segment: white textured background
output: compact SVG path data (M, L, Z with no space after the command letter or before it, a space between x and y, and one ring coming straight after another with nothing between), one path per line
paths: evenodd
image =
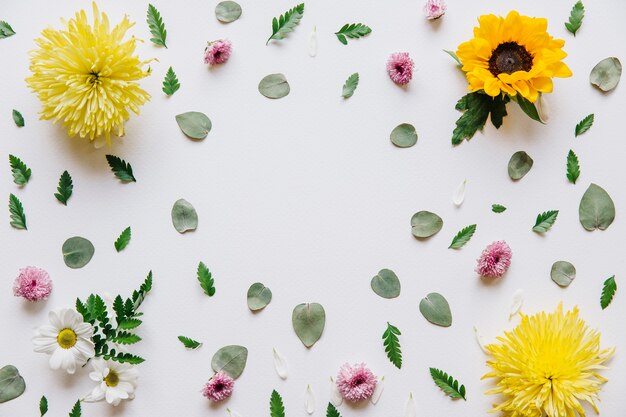
M111 149L96 150L82 140L68 140L62 128L36 118L41 105L26 87L28 52L42 29L72 15L90 1L2 1L0 19L10 22L18 35L0 41L0 148L5 161L12 152L34 169L31 181L21 190L13 184L7 161L0 171L0 197L14 192L24 203L29 231L11 229L6 210L1 224L0 365L15 364L28 382L25 395L0 407L0 417L37 416L37 402L44 393L50 401L50 416L66 416L75 400L92 389L85 368L73 377L49 369L46 356L33 353L30 340L33 328L46 322L48 310L68 306L92 292L128 295L152 269L155 289L143 306L145 320L136 352L146 357L136 400L115 408L85 403L83 416L225 416L227 406L247 417L269 416L268 403L272 388L283 394L288 416L304 416L304 390L310 382L317 397L317 416L325 415L330 378L343 362L367 362L376 374L386 376L385 392L377 406L340 408L344 417L400 416L410 391L414 393L421 416L485 416L494 400L482 394L491 384L482 380L485 358L474 338L472 326L477 325L489 340L512 325L507 322L512 293L520 287L526 291L525 311L553 310L562 299L567 307L579 305L586 320L603 332L603 346L618 346L599 405L603 416L615 417L623 413L626 375L624 318L626 299L621 287L607 311L599 308L603 280L615 273L619 287L626 286L623 249L624 167L624 83L605 96L588 85L589 70L602 58L616 55L626 62L626 6L622 0L587 1L583 27L575 38L563 28L574 1L450 1L448 13L437 23L424 20L421 1L307 1L304 19L288 39L265 46L272 18L296 4L292 0L240 1L244 11L239 21L224 26L214 18L215 1L153 1L166 21L168 50L151 45L145 17L147 1L99 1L114 23L126 12L137 24L131 33L147 41L138 47L142 58L156 57L152 75L141 84L154 96L140 116L128 121L126 137ZM470 142L453 149L449 139L458 115L453 106L467 86L452 60L443 52L470 38L478 14L505 14L514 7L523 14L548 17L550 33L565 40L573 78L555 81L550 124L533 123L513 105L499 132L490 125ZM210 360L216 349L232 343L249 347L249 363L229 401L212 407L198 392L211 374ZM617 219L607 231L586 232L578 222L578 202L591 181L609 191L618 209ZM482 283L473 272L476 259L486 244L504 238L514 250L513 263L505 278L492 286ZM291 310L300 302L321 302L328 317L322 340L306 350L291 329ZM20 267L36 265L49 271L55 283L48 302L32 305L12 296L11 285ZM429 324L418 312L419 299L431 291L442 292L451 303L454 325L446 330ZM75 234L91 239L97 249L93 260L83 269L71 270L62 263L61 244ZM385 74L385 63L390 52L409 51L418 68L407 90L394 85ZM180 131L173 116L190 110L206 112L214 127L204 142L189 141ZM446 369L468 387L468 402L448 400L431 382L429 366ZM428 241L418 241L410 235L410 217L419 210L432 210L444 218L443 230ZM195 205L200 218L198 231L180 236L171 225L170 207L180 197ZM380 268L394 269L403 284L400 298L386 301L370 291L370 279ZM201 62L206 40L231 39L235 50L228 64L209 71ZM397 371L386 358L381 339L387 320L401 328L404 366ZM259 79L272 72L284 72L292 87L290 96L271 102L256 91ZM249 313L245 296L249 284L260 280L273 290L274 301L259 314ZM507 177L508 158L517 150L526 150L536 161L530 173L516 184ZM420 136L416 147L399 150L389 142L389 131L402 122L414 123ZM113 153L132 163L138 183L121 184L114 178L105 161L105 153ZM361 21L374 29L369 37L342 46L332 34L345 23ZM555 260L568 260L577 267L577 278L568 289L558 288L550 279L549 270ZM194 273L200 259L212 269L218 291L212 299L203 295ZM60 174L67 168L76 184L67 208L53 198ZM554 228L543 236L531 231L537 213L552 209L561 210ZM446 249L456 231L477 222L476 236L460 251ZM576 186L567 182L564 165L569 148L579 155L582 173ZM162 78L171 64L183 87L170 99L161 92ZM271 351L275 346L289 359L290 377L284 382L274 372ZM354 97L344 101L339 94L347 76L358 71L362 79ZM589 132L574 139L574 124L593 111L597 120ZM465 204L455 209L451 200L455 187L465 178L469 180ZM134 235L127 249L117 254L112 243L129 224ZM187 352L176 338L180 333L204 342L202 349ZM319 56L308 57L308 36L315 26L319 36ZM13 107L23 112L27 127L18 130L10 118ZM491 213L492 202L509 208L504 214Z

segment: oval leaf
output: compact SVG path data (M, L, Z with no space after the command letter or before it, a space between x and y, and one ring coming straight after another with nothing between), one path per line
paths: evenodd
M582 226L587 230L592 231L596 229L605 230L611 225L615 217L615 206L612 199L604 189L597 185L592 183L585 192L581 200L579 207L579 219Z
M419 308L421 313L431 323L444 327L449 327L452 323L452 314L448 302L441 294L435 293L430 293L420 301Z
M95 249L92 243L83 237L76 236L70 238L65 241L62 247L62 251L65 264L69 267L74 269L81 268L88 264L94 255Z
M247 363L248 351L245 347L237 345L231 345L220 348L214 355L211 361L212 369L216 372L223 371L236 380L243 372Z
M412 234L418 238L427 238L434 235L442 229L443 221L438 215L428 211L421 211L414 214L411 219Z
M0 403L2 403L15 399L24 393L25 389L25 382L23 378L15 367L11 365L8 365L0 369Z
M248 290L247 295L247 303L250 310L255 311L260 310L267 306L270 302L272 298L272 293L270 289L262 284L257 282L251 285Z
M216 7L215 12L216 18L221 22L226 23L230 23L237 20L241 16L242 12L241 6L237 3L233 1L228 0L220 2Z
M258 88L259 92L264 96L271 99L279 99L284 97L288 95L290 91L290 87L284 75L280 73L266 75L260 82Z
M183 199L179 199L174 204L171 212L172 222L175 228L180 234L190 230L196 230L198 223L198 216L196 210L190 203Z
M292 323L295 333L306 347L311 347L319 340L324 330L326 317L324 308L319 303L303 303L295 307L292 314Z
M200 112L196 112L192 111L176 115L176 120L180 128L184 134L193 139L205 139L212 127L211 120L204 114Z
M400 295L401 287L400 281L395 273L388 269L382 269L371 279L371 287L374 292L381 297L388 299L396 298Z
M607 92L615 88L619 83L622 72L622 65L618 58L614 57L610 57L602 60L593 68L590 74L590 83L605 92Z
M403 148L411 147L416 144L418 137L415 127L410 124L404 123L399 125L393 129L390 135L390 139L393 144L398 147Z
M510 159L508 166L508 173L511 179L518 180L525 176L529 172L533 165L534 161L525 151L519 151L514 153Z
M558 285L562 287L568 287L575 278L576 274L576 270L573 264L566 261L557 261L552 265L551 272L551 279Z

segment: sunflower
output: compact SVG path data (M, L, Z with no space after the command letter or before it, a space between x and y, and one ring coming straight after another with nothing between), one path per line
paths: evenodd
M596 372L607 368L602 364L613 355L615 348L600 350L600 335L596 330L591 330L579 316L578 308L563 313L562 303L554 313L542 313L532 316L522 315L521 323L510 332L505 332L504 337L498 337L499 344L492 344L485 347L494 357L486 363L493 370L482 378L497 378L497 387L486 394L498 394L504 397L503 402L494 406L493 412L502 411L507 417L567 417L586 416L580 401L586 401L598 412L596 403L601 384L608 381Z
M66 22L64 31L49 28L42 31L41 37L35 40L38 48L31 52L30 77L26 79L27 84L38 96L43 106L40 117L46 120L63 121L70 137L77 135L92 141L104 135L109 144L111 131L120 136L124 136L124 123L129 117L129 110L138 115L140 106L149 100L150 95L139 87L138 81L150 73L144 68L148 61L142 61L134 53L137 40L133 37L124 41L125 34L134 24L125 16L119 24L111 29L107 15L99 12L97 6L93 2L93 27L89 22L84 10L77 12L75 17Z
M518 11L511 11L506 18L490 15L479 16L479 26L474 28L474 38L458 46L457 54L469 83L469 90L474 91L482 90L490 96L495 97L503 93L513 96L520 95L531 102L536 102L539 92L550 93L553 87L552 77L566 78L573 75L567 65L560 61L568 55L562 50L565 42L554 38L547 33L547 20L543 18L533 18L519 15Z

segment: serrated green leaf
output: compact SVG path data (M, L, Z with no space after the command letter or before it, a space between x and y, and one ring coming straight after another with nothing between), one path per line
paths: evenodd
M548 231L556 221L559 211L557 210L551 210L542 213L537 216L536 222L532 229L534 231L540 233L544 233Z
M567 156L567 171L566 176L571 183L575 184L580 174L580 170L579 161L577 155L570 149Z
M303 16L304 10L304 2L294 7L286 12L278 18L273 18L272 25L272 35L267 39L266 46L270 40L279 40L284 39L287 34L294 31L295 27L299 24Z
M587 116L578 123L575 128L575 137L576 137L588 131L592 126L594 122L595 117L593 113Z
M270 402L270 417L285 417L285 410L282 397L280 395L276 390L273 390L271 395Z
M170 96L176 92L180 88L180 84L174 71L171 65L168 70L164 79L163 84L162 90L166 95Z
M504 212L507 208L505 206L498 204L492 204L492 211L495 213L500 213Z
M39 403L40 417L42 417L47 413L48 409L48 401L46 397L44 396L42 396Z
M463 66L462 65L462 63L455 52L450 50L444 50L446 49L442 50L446 53L456 61L459 67Z
M80 400L77 400L72 409L70 413L69 412L69 417L81 417L82 413L81 404L80 405Z
M140 319L130 318L129 319L125 319L118 323L118 325L119 329L124 330L131 330L136 328L143 323Z
M5 21L0 21L0 39L6 38L16 34L15 33L15 32L11 26Z
M20 186L25 185L29 180L31 176L32 172L31 170L22 160L15 156L10 154L9 157L9 161L14 183Z
M617 285L615 280L615 276L612 276L604 282L600 300L601 307L603 310L607 308L612 301L617 290Z
M341 415L335 406L330 402L329 402L327 407L326 416L327 417L341 417Z
M347 98L351 97L354 93L359 83L359 74L357 73L353 73L355 74L350 75L345 82L342 89L342 96L343 98Z
M199 262L197 269L197 278L200 284L206 295L212 297L215 293L216 290L214 286L214 280L207 266L203 262Z
M26 222L26 218L23 206L21 202L14 194L10 194L9 201L10 223L11 226L17 229L27 230Z
M138 356L128 353L119 353L115 356L111 357L112 360L122 363L135 364L140 364L144 362L146 360Z
M383 334L382 338L384 342L385 351L391 363L399 369L401 369L402 363L402 354L398 336L402 334L399 329L388 322L387 324L387 328Z
M575 36L577 31L580 29L584 16L584 7L582 2L578 1L573 7L570 14L569 21L565 23L566 29Z
M57 189L58 192L54 194L55 198L60 202L65 205L67 205L67 202L71 196L73 192L73 182L71 176L66 169L61 175Z
M12 112L12 116L15 123L17 127L24 127L25 124L24 119L21 113L17 110L13 109Z
M114 243L115 248L117 252L119 252L125 248L127 246L131 239L131 228L130 226L125 229L122 232Z
M459 382L451 376L444 372L438 369L434 368L430 368L430 373L433 380L438 387L448 396L453 399L461 399L466 400L465 389L464 385L459 386Z
M133 174L132 166L128 163L122 159L116 156L112 155L106 155L107 161L111 169L115 176L123 182L136 182L136 179Z
M449 249L458 249L464 246L471 239L474 234L476 230L476 224L473 224L466 227L459 231L455 236L450 244Z
M202 343L188 337L184 336L178 336L178 340L188 349L195 349L199 348L202 344Z
M114 343L125 345L135 344L141 341L142 339L138 335L131 333L123 331L120 331L111 341Z
M345 45L347 45L347 38L355 39L363 37L371 33L372 31L370 27L361 23L353 23L351 24L345 24L339 31L335 32L335 34L340 42Z
M155 44L161 46L167 47L166 43L167 32L161 16L158 10L151 4L149 4L147 14L147 21L150 31L153 36L150 40Z
M475 92L464 95L455 106L456 110L463 112L461 116L456 122L456 127L453 132L452 139L452 145L459 145L464 139L468 140L472 138L477 131L482 131L490 114L493 125L497 128L501 126L503 118L507 114L506 109L506 105L510 99L506 96L492 97L480 92Z

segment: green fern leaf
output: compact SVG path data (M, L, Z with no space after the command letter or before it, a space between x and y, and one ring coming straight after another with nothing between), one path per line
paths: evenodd
M17 229L27 230L26 222L26 218L23 206L20 200L14 195L10 193L9 201L10 223L11 226Z
M456 234L451 243L448 249L458 249L464 246L471 239L474 234L476 230L476 224L468 226L464 228Z
M178 336L178 340L188 349L195 349L199 348L202 344L202 343L188 337L184 336Z
M585 9L583 3L579 0L573 7L570 14L569 21L565 23L566 29L575 36L577 31L580 29L584 16Z
M69 412L69 417L81 417L82 413L81 407L80 400L78 400L73 407L70 413Z
M580 174L580 170L579 161L577 155L571 149L567 156L567 171L566 175L568 179L571 183L575 184Z
M387 325L388 325L382 337L384 341L385 352L387 353L387 356L393 365L400 369L402 365L402 355L401 348L398 337L401 333L399 329L388 322Z
M58 192L54 194L55 198L60 202L65 205L67 205L67 202L71 196L73 192L73 184L72 179L70 175L66 169L61 175L57 189Z
M131 228L130 226L125 229L122 232L118 238L114 243L115 248L117 252L119 252L125 248L127 246L131 239Z
M371 28L366 25L359 23L354 23L352 24L346 24L337 32L335 34L340 42L345 45L348 43L347 38L355 39L360 38L369 34L372 32Z
M588 131L592 126L594 122L595 117L593 113L587 116L578 123L575 128L575 137L576 137Z
M197 278L200 283L200 285L206 294L211 297L215 294L216 290L214 286L214 280L207 266L202 262L200 262L197 269Z
M607 308L612 301L615 294L617 290L617 285L615 280L615 276L612 276L606 280L603 285L603 289L601 295L600 303L603 310Z
M271 395L270 402L270 417L285 417L285 411L282 397L280 395L276 390L273 390Z
M166 74L165 78L163 82L163 86L162 90L166 95L170 96L180 89L180 84L174 71L172 67L170 66Z
M14 183L20 186L25 185L29 180L31 176L32 172L31 170L22 160L15 156L10 154L9 157L9 161Z
M539 233L544 233L548 231L552 227L556 220L559 212L558 210L551 210L542 213L537 216L536 222L532 230Z
M342 97L344 98L348 98L352 96L357 87L359 83L359 75L358 73L354 73L348 77L343 86L342 93Z
M166 42L167 32L161 16L158 10L151 4L149 4L147 14L147 21L150 31L153 36L150 40L155 44L167 48Z
M438 387L447 395L453 399L461 399L466 400L466 393L464 384L459 386L459 382L451 376L444 372L438 369L434 368L430 368L430 373L433 380Z
M295 27L300 23L304 13L304 2L294 7L278 17L273 18L272 25L272 35L267 39L266 45L272 40L279 40L284 39L287 34L294 31Z
M133 174L132 166L128 163L122 159L116 156L112 155L105 155L108 163L116 177L123 182L136 182L136 179Z

